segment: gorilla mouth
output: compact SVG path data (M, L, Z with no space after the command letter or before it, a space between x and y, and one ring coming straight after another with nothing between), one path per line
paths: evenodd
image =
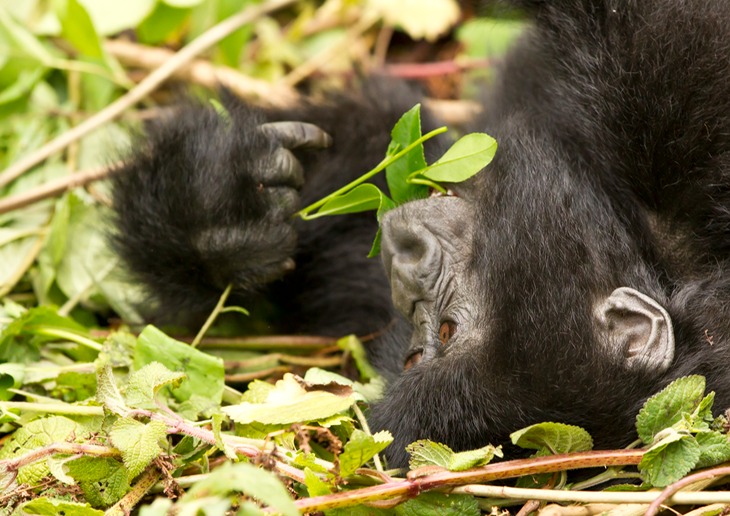
M429 197L459 197L454 191L450 189L446 189L446 191L442 192L432 187L429 190Z

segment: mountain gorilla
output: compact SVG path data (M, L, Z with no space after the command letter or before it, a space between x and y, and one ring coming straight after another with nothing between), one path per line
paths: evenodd
M372 167L384 156L392 126L418 99L404 87L370 83L357 95L341 94L286 110L263 110L228 100L229 119L206 106L189 106L151 130L115 182L114 204L118 215L117 248L133 270L149 287L162 309L192 316L206 311L230 282L246 307L279 306L268 321L277 331L340 335L349 333L378 335L369 345L372 359L390 381L384 399L372 408L371 423L396 435L388 454L394 466L406 463L405 444L426 437L462 449L503 442L511 431L546 419L580 425L591 431L598 447L619 446L632 440L634 416L646 398L679 376L705 374L721 408L730 406L730 3L713 0L527 0L518 3L535 22L506 59L473 128L493 135L501 145L493 164L467 183L453 186L454 196L436 196L407 203L383 217L383 262L365 258L377 227L371 213L301 222L290 217L297 207L314 201ZM426 128L436 125L427 115Z

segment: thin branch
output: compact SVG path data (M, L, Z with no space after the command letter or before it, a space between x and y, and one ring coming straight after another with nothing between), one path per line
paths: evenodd
M263 4L250 7L224 20L201 35L174 55L131 90L111 104L72 129L64 133L45 145L40 149L15 163L0 174L0 187L6 185L51 156L105 124L120 116L123 112L143 99L178 70L189 63L195 57L241 27L271 12L292 4L296 0L269 0Z
M666 487L656 499L651 504L644 516L655 516L658 512L662 504L669 500L676 501L676 496L684 493L676 493L681 489L701 480L715 479L730 475L730 466L722 466L697 473L687 476L680 480ZM720 499L707 500L700 503L730 502L730 497L726 500Z
M43 184L37 187L27 191L0 199L0 214L28 206L39 201L59 195L67 191L107 177L119 169L120 162L111 166L95 168L82 172L72 174Z
M222 85L230 90L238 96L244 98L254 97L260 103L273 106L285 107L294 105L300 101L300 96L294 89L284 85L275 85L265 81L247 76L232 68L223 66L217 66L207 61L201 60L194 60L186 66L175 71L172 76L187 82L201 85L209 89L215 89ZM127 66L148 70L158 68L174 56L174 52L163 48L151 47L123 40L113 40L105 43L105 49Z
M162 474L154 465L150 465L146 470L139 478L139 479L129 492L125 494L122 498L105 512L105 516L125 516L130 514L131 512L142 499L154 486L162 478Z
M197 348L203 338L223 309L228 298L232 290L233 285L229 284L221 295L216 305L208 317L196 336L190 344L192 348Z

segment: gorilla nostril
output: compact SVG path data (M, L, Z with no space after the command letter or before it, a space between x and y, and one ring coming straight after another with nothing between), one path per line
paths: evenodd
M404 365L404 371L408 370L420 362L422 358L423 354L423 349L417 349L407 355Z

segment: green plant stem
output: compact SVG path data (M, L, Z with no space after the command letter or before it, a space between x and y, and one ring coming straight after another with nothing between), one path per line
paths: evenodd
M224 305L230 294L232 289L232 284L229 284L220 297L215 307L203 325L193 341L192 340L191 346L196 349L205 335L213 323L224 309Z
M127 516L158 481L159 481L162 475L160 471L153 465L148 467L131 490L120 500L105 512L105 516Z
M104 411L102 406L90 406L72 405L60 402L56 403L11 402L11 401L0 402L0 406L3 410L14 409L30 412L36 412L60 415L77 416L104 416Z
M102 348L102 345L96 342L91 339L67 330L48 327L41 327L34 329L34 332L40 335L66 340L89 348L95 351L100 352Z
M373 177L382 171L388 166L407 154L414 148L426 141L434 137L447 131L447 127L443 126L430 132L416 140L399 152L392 156L384 159L374 168L360 177L327 196L299 211L296 215L300 216L304 220L311 220L310 213L327 203L331 199L344 194Z
M593 477L580 482L576 483L571 486L571 489L576 491L588 489L609 481L617 479L630 479L641 478L640 473L630 472L625 472L618 468L610 468L605 471Z
M365 416L356 402L353 406L353 410L364 432L365 432L369 435L373 435L366 420ZM373 455L373 462L377 471L381 473L385 470L384 469L382 463L378 454Z

